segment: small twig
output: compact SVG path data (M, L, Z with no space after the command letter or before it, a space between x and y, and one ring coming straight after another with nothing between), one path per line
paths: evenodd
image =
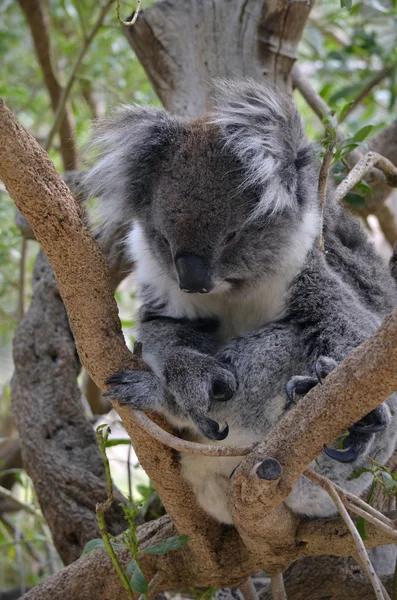
M117 13L117 17L120 23L123 25L128 27L134 25L138 17L141 7L141 0L137 0L137 3L136 8L133 14L131 21L126 21L121 18L120 13L120 0L117 0L117 7L116 9Z
M158 570L149 583L148 588L146 594L141 594L138 599L139 600L150 600L153 596L157 587L160 576L160 570L159 572Z
M45 150L48 152L52 144L54 137L57 132L63 117L67 100L75 80L82 61L92 41L100 28L102 23L114 0L107 0L100 13L97 20L92 28L85 38L83 45L73 66L71 73L65 86L62 91L55 114L53 125L48 135L45 146Z
M337 492L333 483L328 479L322 476L310 469L308 469L303 473L307 478L316 483L326 490L338 509L341 516L345 522L352 536L357 548L357 553L362 563L362 567L369 579L373 587L377 600L385 600L382 590L380 580L375 572L362 539L358 532L356 527Z
M131 464L131 460L132 446L133 445L129 444L128 449L127 461L127 465L128 485L129 499L132 503L133 499L132 485ZM126 441L130 442L130 439Z
M192 455L215 456L243 456L247 455L254 449L258 442L246 445L238 446L220 446L209 444L203 444L195 442L190 442L177 437L167 432L155 423L142 411L134 410L130 412L132 419L142 428L154 438L167 446L184 453Z
M287 598L285 590L283 577L282 573L276 574L278 575L271 576L271 584L272 596L273 600L287 600Z
M111 478L109 461L106 454L106 444L110 431L109 427L103 434L103 429L107 425L102 425L97 428L96 433L97 438L101 455L104 463L107 489L107 500L103 503L97 503L96 508L96 515L102 539L113 566L127 593L130 599L133 600L133 593L127 578L120 564L113 548L111 544L105 521L105 513L111 506L114 500L113 487Z
M8 490L2 486L0 486L0 496L8 500L21 510L24 510L32 514L41 519L43 518L41 512L32 506L22 501L17 498Z
M370 522L383 531L389 536L393 537L397 540L397 530L387 525L382 521L366 511L358 507L352 502L348 500L344 501L342 497L342 500L346 508L357 515L362 517L366 520Z
M395 65L390 65L383 68L370 79L366 85L362 88L358 94L354 99L352 104L347 110L339 121L339 123L343 122L346 118L371 92L374 87L375 87L384 79L389 75L390 75L395 67Z
M241 587L240 589L244 598L244 600L259 600L258 595L251 577L248 577L248 578L245 582Z
M383 593L384 599L385 600L391 600L391 599L388 593L381 580L379 578L379 582ZM357 554L356 554L352 556L354 559L361 568L365 571L364 567L361 560Z
M21 254L19 264L19 278L18 301L18 322L20 322L24 315L25 311L25 275L26 265L27 245L27 241L25 237L22 237Z
M389 527L392 531L396 531L394 526L394 522L372 506L357 496L348 491L333 483L334 486L337 492L348 500L356 506L360 507L375 518L382 522L385 525Z
M348 192L350 190L374 167L378 168L384 175L387 184L392 187L397 187L397 168L386 158L376 152L370 151L363 156L351 170L345 179L337 186L335 193L335 200L338 202L342 200Z
M332 162L333 154L336 143L336 139L332 131L329 129L329 144L324 155L319 175L318 188L318 200L319 206L321 227L318 242L319 248L323 253L325 249L324 246L323 223L324 214L327 192L327 185Z

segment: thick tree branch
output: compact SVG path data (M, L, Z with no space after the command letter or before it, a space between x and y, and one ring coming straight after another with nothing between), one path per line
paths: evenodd
M210 107L212 99L212 89L211 82L212 78L249 77L261 81L264 75L285 90L291 90L290 72L296 57L296 49L313 2L278 0L229 0L225 2L200 2L196 0L185 0L182 12L179 1L171 0L158 2L140 14L134 26L125 30L128 40L145 69L157 94L167 109L181 115L198 115ZM238 51L230 52L231 43L235 45Z
M302 525L281 503L309 463L321 450L324 442L331 442L348 426L382 402L397 386L397 372L392 368L397 358L397 310L385 322L379 332L359 348L336 370L327 378L323 386L309 393L295 409L291 410L270 435L268 440L248 455L234 477L236 523L246 543L245 548L235 529L226 530L201 513L195 504L194 497L181 478L172 452L151 437L131 419L130 412L115 405L130 434L141 462L153 481L179 531L190 535L189 547L172 557L172 562L149 563L144 572L150 580L159 569L167 573L167 585L163 582L159 588L181 586L183 582L198 585L223 585L227 582L240 583L251 573L264 566L270 573L278 573L302 553L302 545L297 543L297 533ZM109 279L104 278L106 267L98 248L83 226L76 203L43 151L15 120L2 102L0 108L0 174L20 209L30 220L33 230L52 260L82 360L102 388L108 375L121 368L144 368L145 364L127 351L120 331ZM280 480L267 483L256 478L256 466L265 456L277 459L283 467ZM343 553L350 541L334 536L327 540L319 552ZM378 533L367 545L390 542L384 532ZM322 526L320 521L315 531L320 534ZM178 571L178 576L172 575L172 569Z

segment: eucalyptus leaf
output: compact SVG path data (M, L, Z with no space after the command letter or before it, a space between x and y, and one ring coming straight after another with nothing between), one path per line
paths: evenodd
M344 198L345 201L353 206L361 207L365 206L366 203L364 198L360 195L353 192L348 192Z
M184 546L187 544L189 537L184 535L179 536L171 537L161 542L141 550L142 553L158 555L161 555Z
M126 573L128 579L132 590L143 594L147 593L148 589L148 584L136 560L132 560L127 566Z
M97 539L93 539L88 542L87 543L84 548L81 555L82 556L91 552L97 549L101 549L105 548L105 546L104 541L100 538L95 538Z
M356 527L361 538L364 541L369 539L366 533L366 523L364 518L360 516L359 518L358 516L356 523Z
M373 125L367 125L358 130L353 137L353 141L358 142L362 142L371 132L373 128Z

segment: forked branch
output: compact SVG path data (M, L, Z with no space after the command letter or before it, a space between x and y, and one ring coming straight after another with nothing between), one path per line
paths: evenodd
M345 179L340 183L335 192L336 201L341 201L350 190L367 174L375 167L379 169L384 174L386 182L390 187L397 187L397 168L386 158L375 152L370 151L361 158L351 170Z

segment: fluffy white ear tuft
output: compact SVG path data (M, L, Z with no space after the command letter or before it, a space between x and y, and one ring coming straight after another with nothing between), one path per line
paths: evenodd
M267 83L259 84L252 80L225 80L216 83L216 105L211 121L219 126L226 146L230 150L239 158L245 171L244 186L253 186L261 189L261 199L252 217L264 214L273 214L297 206L298 173L300 169L316 163L314 152L305 135L303 123L298 111L292 99L272 85Z
M112 115L96 124L91 142L86 149L94 151L96 158L94 167L85 175L82 185L86 197L96 197L99 201L98 219L100 228L105 228L134 218L138 204L147 202L150 195L149 188L155 167L174 138L176 129L180 128L181 122L163 110L147 107L122 105L116 109Z

